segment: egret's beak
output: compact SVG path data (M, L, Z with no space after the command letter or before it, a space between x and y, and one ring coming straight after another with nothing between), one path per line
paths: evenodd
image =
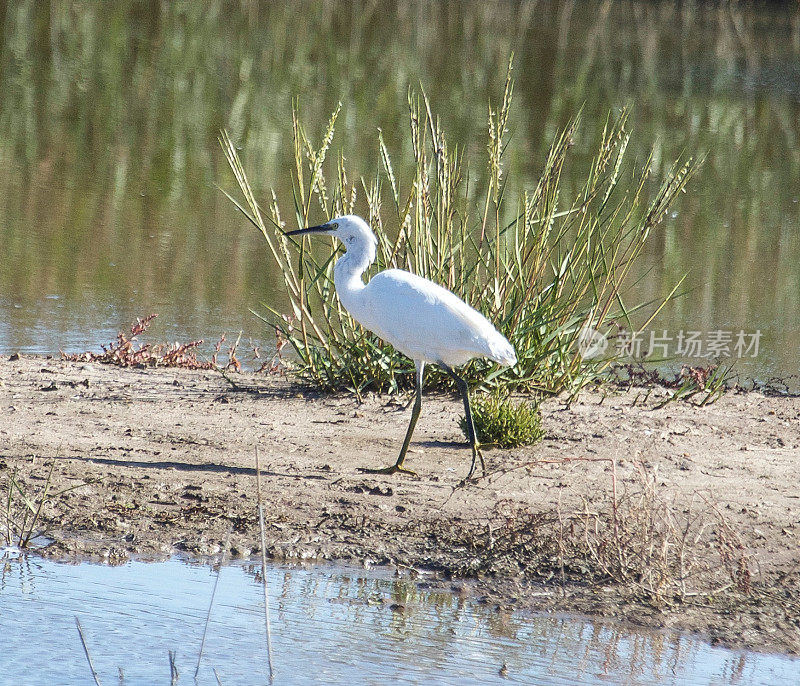
M286 232L285 235L290 236L313 233L325 233L330 234L334 233L336 227L331 222L320 225Z

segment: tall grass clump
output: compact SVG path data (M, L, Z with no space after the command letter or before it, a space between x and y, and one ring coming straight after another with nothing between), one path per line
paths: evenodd
M609 360L584 360L577 341L585 326L606 333L620 318L629 330L631 309L623 301L624 288L649 236L696 168L691 160L674 164L651 199L645 198L652 160L636 168L624 161L629 136L626 111L607 119L581 189L567 198L560 180L581 121L578 114L552 141L537 185L511 200L504 166L508 118L514 94L510 66L499 106L489 106L486 171L478 177L467 170L462 149L449 142L425 94L409 93L408 106L412 166L407 176L398 173L380 131L376 141L382 167L372 180L351 181L342 152L332 158L331 149L341 105L334 110L320 144L314 146L304 130L296 102L292 110L294 162L290 228L303 227L346 213L363 213L378 237L377 261L369 274L391 267L404 268L441 284L485 314L514 345L519 361L512 369L503 369L485 360L474 360L463 370L468 379L503 388L575 393L607 367ZM285 220L275 192L263 205L258 201L231 139L223 132L221 143L244 200L227 195L262 234L281 272L292 308L288 314L272 310L266 319L295 350L298 373L323 389L394 390L412 384L413 364L354 321L335 298L333 266L339 248L333 239L313 245L284 236ZM443 373L434 380L448 384Z

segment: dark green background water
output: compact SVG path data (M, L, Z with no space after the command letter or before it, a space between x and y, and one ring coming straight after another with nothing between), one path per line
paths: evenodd
M632 299L662 296L688 270L690 293L669 307L657 328L762 330L761 356L746 370L759 375L795 373L800 357L800 222L800 12L796 4L760 6L587 1L493 2L252 3L242 2L0 2L0 353L96 349L138 315L159 312L152 339L217 339L223 331L272 344L271 333L247 311L263 301L281 304L280 285L261 241L214 186L233 184L216 139L221 127L229 130L263 199L272 186L285 208L291 204L291 99L297 95L309 133L319 135L338 100L343 108L334 148L345 152L352 178L375 176L379 163L375 131L380 127L400 169L408 158L406 99L408 86L425 86L451 140L465 146L474 175L484 166L487 103L499 100L508 54L515 52L516 95L510 120L509 183L515 191L533 185L552 136L583 104L584 124L565 183L575 189L608 111L632 105L630 158L642 161L655 144L655 170L663 172L679 154L706 155L705 165L650 245L647 275Z

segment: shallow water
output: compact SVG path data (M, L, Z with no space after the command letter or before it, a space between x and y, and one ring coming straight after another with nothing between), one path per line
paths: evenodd
M800 678L800 660L713 647L693 637L667 633L639 632L577 618L506 611L452 594L420 590L415 582L381 572L330 566L293 567L274 565L268 571L276 684L501 683L571 684L796 684ZM174 559L160 563L129 562L121 566L59 564L33 557L0 560L0 671L3 683L46 684L86 684L91 677L75 625L75 616L80 619L91 657L103 683L150 684L169 683L168 651L174 650L181 683L192 683L215 574L211 568ZM252 565L228 564L221 571L197 683L216 684L213 668L224 685L268 682L263 622L263 593ZM505 663L507 675L498 673Z
M675 340L681 331L762 331L759 355L738 365L747 375L796 374L800 352L800 79L800 8L796 3L738 4L551 0L500 3L466 2L287 3L37 2L0 2L0 353L96 350L137 317L159 312L148 341L207 339L206 353L223 332L272 345L272 334L247 310L284 304L277 279L262 242L215 186L234 187L216 139L221 128L229 129L263 199L274 186L287 218L291 213L291 99L298 96L309 135L317 141L337 100L344 104L334 148L345 151L352 179L373 178L380 167L375 132L381 126L401 182L410 166L406 98L408 86L425 85L453 145L466 146L476 184L484 163L487 101L499 99L507 55L515 53L516 98L509 123L508 195L533 184L554 133L583 105L584 130L575 140L574 161L563 175L567 195L581 181L608 111L632 105L630 157L642 162L655 144L654 171L661 175L679 154L706 155L702 171L654 237L631 303L662 297L688 271L688 294L669 307L654 328Z

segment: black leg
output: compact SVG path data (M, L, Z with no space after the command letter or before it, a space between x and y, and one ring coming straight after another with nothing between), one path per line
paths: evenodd
M444 363L440 362L438 364L454 379L462 396L464 405L465 415L468 430L470 446L472 450L472 461L469 473L466 478L471 478L475 470L477 461L479 459L484 476L486 472L485 464L476 435L470 404L469 399L469 388L467 382L461 377L456 374L454 370Z
M421 410L422 394L422 386L424 367L424 362L415 362L416 366L415 384L416 388L416 395L408 428L399 456L395 464L389 467L375 470L367 469L361 469L360 471L368 473L377 473L390 474L401 472L416 475L413 471L404 467L403 465L411 440Z

